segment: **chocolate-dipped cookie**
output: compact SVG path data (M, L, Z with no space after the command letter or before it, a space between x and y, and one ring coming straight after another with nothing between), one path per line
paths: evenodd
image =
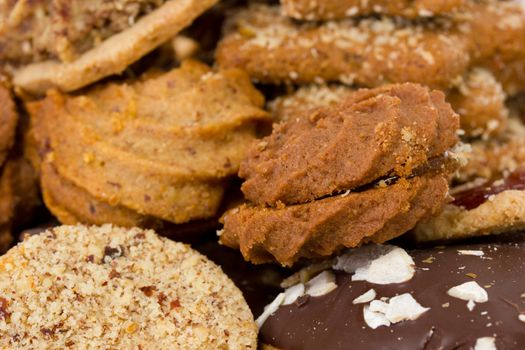
M390 349L394 348L418 350L427 349L517 349L523 349L525 345L525 281L522 277L525 267L525 241L522 235L503 240L456 245L408 251L392 246L371 246L352 251L324 264L324 271L311 280L307 270L286 281L289 288L277 298L259 319L261 342L278 349Z

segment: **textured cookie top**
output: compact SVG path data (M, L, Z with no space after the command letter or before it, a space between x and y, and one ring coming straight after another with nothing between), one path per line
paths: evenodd
M446 102L442 93L414 84L400 84L369 90L360 90L336 105L307 111L284 123L278 124L270 135L250 151L240 168L239 175L246 180L241 187L245 197L253 203L274 205L279 201L285 204L304 203L336 193L355 189L386 176L395 175L405 177L412 174L413 170L427 163L429 159L440 156L457 142L456 131L459 125L458 117Z
M65 226L49 230L40 235L31 237L0 258L0 348L5 349L182 349L256 349L256 330L252 316L240 292L218 267L187 246L160 238L154 232L137 229L126 230L106 225L101 227Z

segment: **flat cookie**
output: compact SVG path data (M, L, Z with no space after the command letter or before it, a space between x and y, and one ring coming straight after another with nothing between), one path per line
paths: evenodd
M252 316L240 292L217 266L187 246L158 237L154 232L137 229L126 230L106 225L101 227L65 226L51 229L27 239L0 258L0 310L0 346L7 348L22 348L77 349L110 347L117 349L143 348L160 349L176 348L181 349L256 349L257 332Z
M499 83L490 71L480 68L475 68L468 72L462 82L458 87L447 93L447 101L460 116L461 128L467 137L472 137L492 135L501 133L505 130L509 113L505 103L507 96L504 91L501 83Z
M432 241L447 240L517 231L525 229L525 173L519 169L503 178L471 185L463 185L463 189L450 189L454 201L444 206L443 211L437 216L424 220L415 227L413 234L418 241Z
M323 23L299 23L280 15L280 8L275 6L253 6L238 13L226 28L226 34L219 45L216 56L220 66L241 68L247 71L253 79L266 83L287 83L340 82L351 85L374 87L388 83L416 82L434 88L445 89L457 86L468 69L472 67L488 65L494 61L505 63L525 58L525 44L521 39L525 32L525 9L511 2L493 4L479 4L453 18L419 23L389 18L331 21Z
M460 183L472 182L478 178L491 179L496 179L501 177L506 173L511 172L515 170L525 163L525 127L519 119L514 117L509 119L507 128L501 135L483 140L478 140L474 141L470 144L472 149L468 157L468 162L462 167L458 171L455 176L455 182Z
M392 1L386 0L370 0L368 1L356 0L281 0L284 14L293 18L301 20L319 20L340 19L348 17L361 16L365 16L373 14L381 14L393 16L416 17L429 17L439 15L446 15L457 11L465 6L471 0L396 0Z
M108 37L99 44L73 58L69 61L60 62L53 60L44 61L30 64L15 71L13 84L33 94L42 94L51 88L57 88L63 91L72 91L88 85L112 74L119 74L126 69L129 65L171 38L190 24L197 17L217 2L217 0L169 0L138 20L127 29L123 26L121 31ZM70 47L69 39L65 38L57 43L53 42L46 42L46 46L51 45L58 45L57 51L60 57L61 43ZM20 7L26 6L20 0ZM79 40L84 40L85 37L80 36ZM67 3L61 5L68 7ZM65 58L70 58L68 53Z
M413 350L436 349L519 350L525 347L523 303L525 260L525 242L521 234L455 245L406 251L396 246L369 246L349 251L326 264L316 274L300 273L302 278L289 285L266 309L259 319L261 342L270 345L269 349L302 349L307 350L330 349L381 350L396 348Z
M60 176L91 196L114 207L122 206L143 216L149 216L176 223L214 217L222 200L225 182L236 173L248 146L255 142L258 122L267 123L270 117L261 108L265 101L243 72L234 69L213 73L208 66L194 61L187 61L180 68L164 74L148 76L131 84L109 84L90 90L86 95L70 96L51 91L46 99L28 104L33 124L33 136L38 142L38 147ZM54 196L47 187L48 200ZM71 213L76 210L66 208ZM84 223L94 223L89 219Z

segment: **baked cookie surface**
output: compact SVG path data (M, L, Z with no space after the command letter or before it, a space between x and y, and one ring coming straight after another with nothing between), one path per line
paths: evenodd
M126 230L106 225L101 227L66 226L50 229L39 235L32 236L0 258L0 345L7 349L31 349L45 347L56 349L116 348L125 349L167 349L171 348L186 349L256 349L256 328L251 314L240 292L218 267L187 246L158 237L154 232L137 229Z

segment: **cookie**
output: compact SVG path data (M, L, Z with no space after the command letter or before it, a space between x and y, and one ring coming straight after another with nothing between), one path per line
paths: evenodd
M246 180L241 187L246 198L253 203L272 205L279 201L285 204L305 203L329 195L355 189L373 182L378 179L390 176L408 177L416 168L427 163L429 159L440 156L458 142L455 132L459 125L458 116L445 101L443 94L414 84L400 84L369 90L363 89L352 94L335 106L306 111L303 115L275 127L271 135L254 147L241 164L239 175Z
M503 64L525 58L525 46L520 38L525 34L525 10L518 4L512 2L471 5L468 11L460 12L454 18L417 22L393 19L388 17L322 22L301 23L282 16L278 6L253 6L238 13L225 28L226 34L219 45L216 56L218 64L223 67L237 67L245 69L254 79L266 83L289 83L340 82L350 85L374 87L388 83L416 82L433 88L446 89L456 86L461 82L461 77L472 67L489 65L495 61Z
M114 9L108 4L91 3L87 4L80 1L61 3L57 9L49 2L34 4L18 2L18 6L9 9L6 13L9 18L6 22L9 28L0 38L0 47L24 47L27 35L36 40L37 47L28 47L29 55L40 52L46 52L50 59L31 63L35 59L30 57L30 64L22 66L14 72L14 84L30 93L43 94L50 88L57 88L64 91L76 90L110 75L122 73L128 66L177 34L201 14L217 2L217 0L170 0L168 1L143 1L127 6L120 4ZM93 18L107 21L99 27L94 23ZM34 14L41 12L45 14L42 19ZM13 57L14 61L20 65L19 57ZM42 11L32 8L37 6ZM126 13L131 8L131 13Z
M408 231L415 226L418 221L430 215L439 213L448 192L447 180L441 175L416 177L408 180L401 180L389 186L369 189L364 191L334 196L305 203L274 208L256 207L244 205L228 212L223 216L224 227L220 234L221 243L240 250L245 258L256 265L275 261L285 266L292 266L302 259L317 259L329 256L347 247L355 247L368 242L381 243L392 239Z
M418 0L414 1L404 0L389 1L381 0L371 0L367 1L355 0L313 0L281 0L282 7L285 15L300 20L322 20L339 19L356 16L365 16L375 14L381 14L394 16L417 17L429 17L439 15L446 15L458 11L471 1L467 0L442 0L438 1L426 0Z
M497 234L525 229L525 212L524 208L525 200L525 173L521 168L498 179L477 181L477 183L467 184L450 191L454 200L445 206L440 214L436 216L423 221L417 225L413 232L414 237L419 241L429 241L459 239L474 236L479 236L491 234Z
M455 174L454 181L461 184L473 181L478 178L491 179L501 178L506 173L511 172L519 168L521 164L525 164L525 127L521 121L515 117L509 119L507 128L501 135L475 141L471 142L471 151L468 157L468 162Z
M256 328L251 314L240 292L217 266L187 246L158 237L154 232L137 229L126 230L106 225L101 227L64 226L48 230L41 234L30 237L0 258L1 289L0 345L5 348L38 348L46 346L52 349L80 349L101 347L166 349L174 347L182 349L209 348L256 349Z
M0 168L6 159L9 152L13 145L15 140L16 128L18 120L18 115L15 104L13 100L10 92L7 87L0 82Z
M399 348L416 350L461 348L470 349L522 349L525 345L523 303L524 280L520 278L525 268L523 234L503 240L489 240L442 247L406 251L396 246L370 246L348 252L329 262L315 272L305 271L299 277L288 281L287 288L266 310L259 319L261 342L270 345L269 349L346 349L351 345L352 349L391 349L394 345Z
M448 189L446 177L455 167L455 161L448 152L457 142L458 117L444 101L444 94L413 84L403 84L356 92L339 104L307 111L275 127L272 134L261 141L249 154L241 166L240 175L246 179L241 188L249 203L226 212L222 219L224 226L219 238L223 244L239 249L247 260L257 263L276 261L283 265L291 266L302 258L311 259L329 256L346 247L354 247L370 241L383 242L407 232L421 219L439 211L447 196Z
M460 116L461 124L461 128L467 137L475 137L492 134L500 134L506 129L506 125L509 113L505 103L507 97L502 85L489 70L481 68L474 68L466 74L461 84L447 94L447 101L452 105L454 109Z
M468 73L459 87L446 91L446 99L460 116L461 128L464 132L463 134L468 138L498 134L503 133L506 127L509 112L505 102L507 97L502 87L489 70L481 68L476 68ZM269 107L273 114L276 121L290 118L297 113L318 107L331 105L336 103L355 92L355 88L342 85L312 85L302 86L292 93L278 97L269 103Z
M52 164L62 183L70 183L96 200L107 204L115 209L107 218L117 214L135 222L147 216L179 224L195 220L212 218L216 215L223 197L225 185L236 173L247 148L256 140L259 123L268 123L270 117L261 108L264 103L263 97L251 84L247 76L239 70L226 70L215 73L206 65L193 61L187 61L179 68L164 74L153 74L135 82L103 85L92 89L84 95L70 96L55 91L48 94L47 99L27 104L32 120L32 134L42 155ZM63 201L61 205L83 223L100 223L100 218L90 218L83 208L68 208ZM49 203L58 194L50 192L51 186L43 186ZM128 209L136 213L125 213ZM114 223L122 224L120 219Z

